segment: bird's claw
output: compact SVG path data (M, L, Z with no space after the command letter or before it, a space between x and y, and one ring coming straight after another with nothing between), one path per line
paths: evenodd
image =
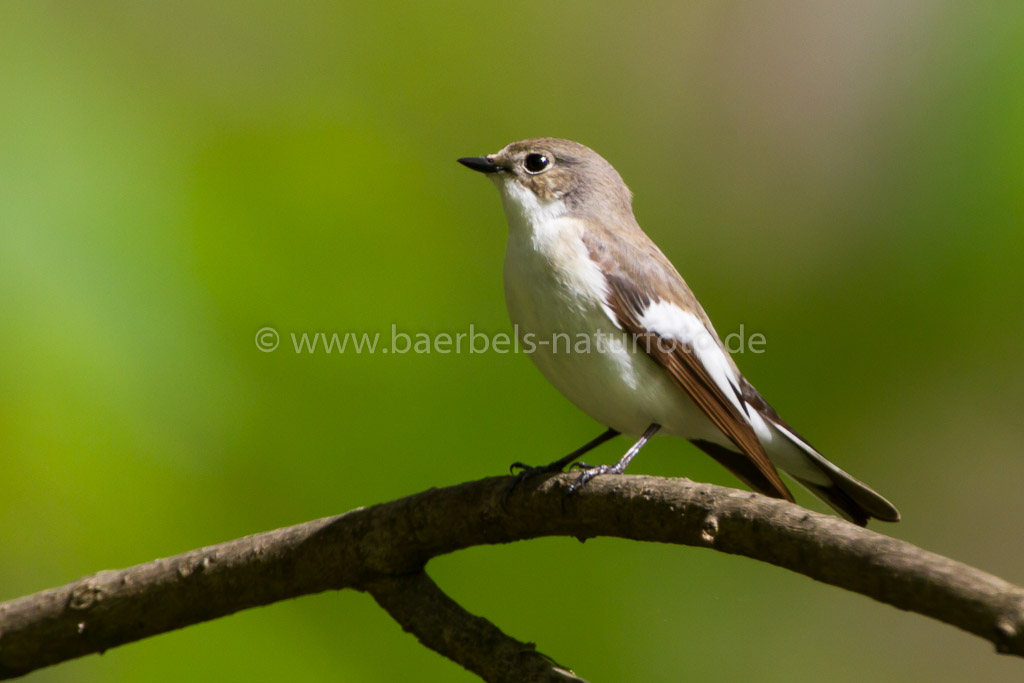
M606 474L620 474L623 469L613 465L599 465L595 466L580 462L578 462L573 465L581 471L575 480L569 486L566 492L566 496L572 495L578 492L590 481L598 476Z
M555 463L539 466L530 466L525 463L516 461L510 465L510 472L514 477L513 481L507 486L502 495L501 502L503 510L506 506L507 500L513 492L519 485L536 476L541 474L558 473L562 472L561 467L555 467Z

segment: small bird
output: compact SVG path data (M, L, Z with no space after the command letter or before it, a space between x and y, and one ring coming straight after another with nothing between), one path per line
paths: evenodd
M582 470L569 492L578 490L596 475L621 473L655 432L686 438L759 493L793 502L793 496L779 475L776 466L852 522L863 526L872 518L895 523L901 515L889 501L827 460L776 413L739 371L695 296L672 264L639 226L632 211L632 194L614 167L590 148L576 142L554 138L534 138L511 143L496 154L458 159L461 164L487 175L499 189L509 229L504 265L506 308L520 338L530 340L530 359L561 393L608 430L568 455L540 468L516 463L527 475L559 471L573 463ZM574 461L585 453L622 433L638 439L616 464L593 466ZM605 339L580 353L556 340Z

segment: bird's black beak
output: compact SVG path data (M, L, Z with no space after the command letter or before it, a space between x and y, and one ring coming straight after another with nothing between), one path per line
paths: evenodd
M458 159L458 162L471 169L479 172L488 174L500 172L503 169L487 157L467 157Z

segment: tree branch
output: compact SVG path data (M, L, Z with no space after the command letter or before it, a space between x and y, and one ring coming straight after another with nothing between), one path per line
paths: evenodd
M66 585L0 604L0 678L15 677L39 668L252 607L330 589L352 588L368 591L405 628L427 645L488 680L578 680L569 671L506 635L484 619L470 615L441 592L421 570L430 558L474 545L503 543L557 534L585 539L599 535L711 548L768 562L904 609L932 617L992 641L999 652L1024 656L1024 590L992 575L912 545L788 503L752 493L684 480L634 476L600 477L563 504L563 493L572 476L558 474L516 491L504 510L500 500L510 478L492 478L425 492L383 504L223 543L121 570L103 571Z
M523 643L507 636L485 619L470 614L449 598L424 572L407 576L383 578L369 584L367 589L381 606L407 631L417 636L421 643L440 653L445 654L486 680L505 683L520 683L524 681L559 683L585 682L537 651L532 643Z

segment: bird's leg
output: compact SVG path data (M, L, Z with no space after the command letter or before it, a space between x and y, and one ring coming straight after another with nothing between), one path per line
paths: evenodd
M551 463L541 466L530 466L522 462L515 462L510 467L510 472L514 474L517 469L522 471L520 475L527 473L533 474L559 472L582 455L620 434L621 433L610 428L590 441L563 457Z
M504 492L502 498L503 504L518 485L528 479L540 474L561 472L566 466L573 462L579 457L618 435L618 431L610 428L590 441L563 457L546 465L538 466L530 466L522 462L515 462L510 467L510 473L517 474L515 478ZM515 470L519 470L518 475Z
M594 477L604 474L622 474L630 462L654 434L662 427L655 423L650 425L642 435L615 465L602 465L594 466L581 462L574 463L577 467L583 470L577 478L568 488L567 495L577 492L583 488Z

